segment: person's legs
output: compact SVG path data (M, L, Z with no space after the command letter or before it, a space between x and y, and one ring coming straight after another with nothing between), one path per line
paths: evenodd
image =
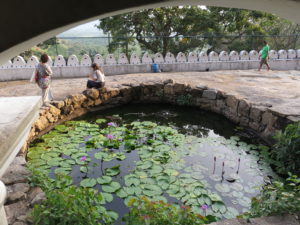
M92 88L93 86L92 87L92 82L93 81L89 80L87 82L87 88Z
M266 58L265 63L267 67L267 70L270 70L270 67L267 60Z
M44 105L48 100L49 102L48 98L49 98L48 94L49 96L49 89L51 88L47 87L49 88L42 89L42 100Z
M48 97L48 101L53 101L54 99L51 88L50 87L49 85L48 90L49 88Z
M87 88L100 88L100 83L99 82L91 81L93 80L88 80L87 84Z
M264 59L261 59L258 71L260 71L262 67L262 66L264 63Z

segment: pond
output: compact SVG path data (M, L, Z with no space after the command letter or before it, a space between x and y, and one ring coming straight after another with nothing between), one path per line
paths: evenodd
M247 133L223 117L210 112L202 111L196 108L149 104L145 105L128 105L87 115L75 121L69 121L56 127L51 131L33 143L28 152L29 166L38 167L47 172L51 178L55 178L55 174L66 174L71 176L75 185L96 189L103 193L105 200L103 204L113 218L118 218L116 224L122 224L121 219L129 210L127 206L129 200L136 197L145 196L154 201L160 200L181 205L189 205L195 213L216 216L220 218L233 218L249 209L252 197L256 196L260 191L261 186L276 176L269 165L268 149L260 144L258 139L245 137ZM205 204L210 207L204 212L200 207Z

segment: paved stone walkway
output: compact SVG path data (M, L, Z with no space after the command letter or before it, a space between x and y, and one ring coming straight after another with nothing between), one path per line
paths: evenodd
M263 71L259 72L254 70L237 70L233 71L194 72L153 73L107 76L106 81L106 86L111 87L116 87L122 84L129 84L153 82L169 79L176 81L189 83L193 86L198 85L205 85L209 88L215 88L248 100L253 103L264 105L272 106L272 110L281 114L299 116L300 112L300 71ZM87 78L78 78L76 79L67 79L53 80L52 87L55 99L60 100L64 99L66 95L80 93L85 89ZM40 89L34 84L24 81L13 81L11 82L0 82L0 97L7 96L27 96L40 94Z

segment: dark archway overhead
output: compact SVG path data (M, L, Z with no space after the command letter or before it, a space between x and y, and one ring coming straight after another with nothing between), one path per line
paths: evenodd
M12 0L5 0L1 2L0 15L0 29L1 33L0 42L0 63L4 62L25 50L43 41L77 25L96 19L145 8L179 5L204 5L240 8L259 10L274 13L280 16L291 20L295 22L300 22L300 0L124 0L113 0L109 1L97 0L73 1L67 0L53 0L49 1L31 0L26 1Z

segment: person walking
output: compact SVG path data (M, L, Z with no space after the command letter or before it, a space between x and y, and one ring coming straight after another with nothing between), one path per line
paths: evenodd
M41 61L36 67L34 72L35 76L35 80L39 87L42 91L42 97L43 105L50 101L53 101L53 97L52 92L50 86L51 81L51 77L53 73L50 67L47 63L49 59L49 56L46 54L42 54L40 58L40 62Z
M89 74L88 77L90 78L87 82L87 88L103 88L105 85L105 76L103 70L97 63L93 63L91 66L93 70L93 74Z
M261 58L260 65L258 71L260 71L262 67L263 64L266 64L267 68L267 70L270 70L270 67L268 63L268 56L270 48L267 42L266 41L262 42L264 43L264 45L262 49Z

